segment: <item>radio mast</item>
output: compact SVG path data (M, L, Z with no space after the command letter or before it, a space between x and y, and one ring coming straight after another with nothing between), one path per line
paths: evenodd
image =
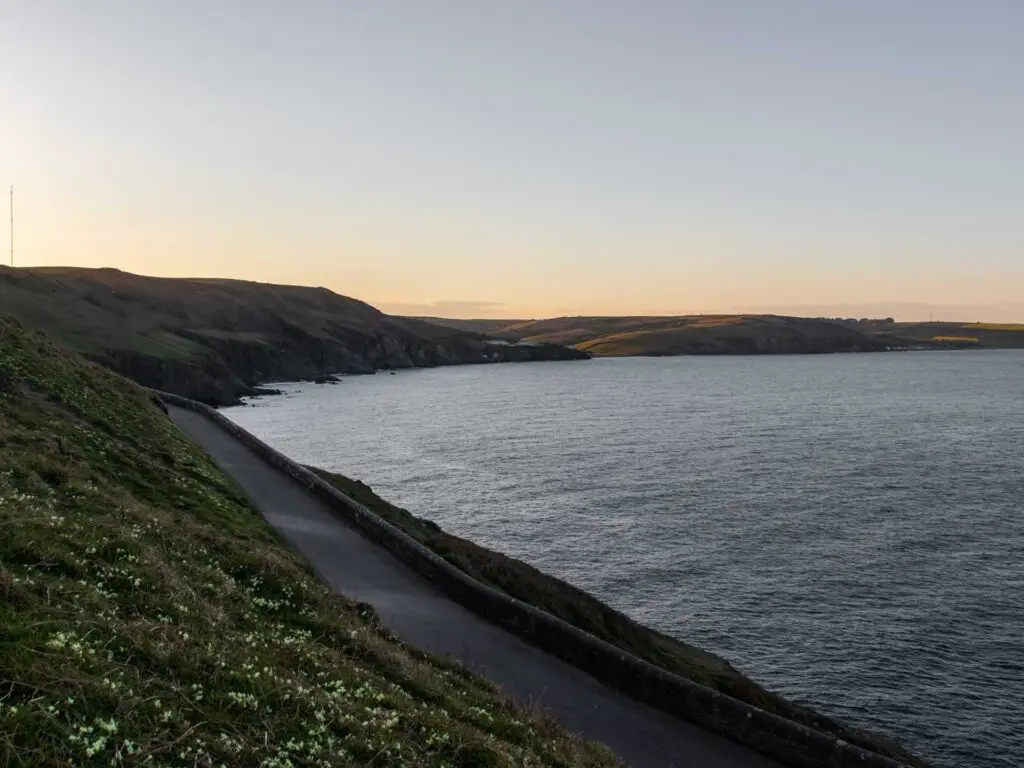
M14 187L12 184L10 187L10 266L14 268Z

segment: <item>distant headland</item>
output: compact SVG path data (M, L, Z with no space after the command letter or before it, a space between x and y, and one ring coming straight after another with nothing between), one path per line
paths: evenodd
M884 351L914 349L1024 348L1024 324L1006 324L943 322L897 322L890 318L809 318L759 314L707 314L678 316L632 316L562 317L538 320L455 319L423 317L417 319L461 330L471 331L514 342L555 343L585 351L595 356L651 356L717 354L801 354Z
M258 385L273 381L324 380L331 374L368 374L376 371L458 364L588 359L589 353L551 343L495 344L479 334L386 314L365 303L321 288L268 284L226 279L176 279L140 276L113 269L0 267L0 311L46 333L67 347L142 384L214 405L234 404L240 397L268 392Z

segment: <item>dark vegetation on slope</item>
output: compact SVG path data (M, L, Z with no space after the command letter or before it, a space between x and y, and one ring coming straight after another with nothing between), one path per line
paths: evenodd
M106 269L0 267L0 311L14 316L73 349L145 385L216 405L233 403L263 382L316 378L333 373L371 373L376 370L467 363L584 359L589 355L559 346L509 346L489 344L478 334L384 314L368 304L319 288L264 284L233 280L153 278Z
M184 437L138 386L51 344L48 340L0 316L0 765L212 765L541 766L614 765L605 749L578 741L545 716L517 708L489 684L450 664L401 644L380 626L369 607L334 596L278 537L200 450Z
M859 731L768 691L743 675L722 658L642 626L583 591L543 573L523 562L447 533L431 521L417 517L379 497L365 484L336 473L309 467L341 491L417 540L472 577L517 599L546 611L616 646L667 670L766 710L875 752L915 766L928 765L889 740L876 734Z

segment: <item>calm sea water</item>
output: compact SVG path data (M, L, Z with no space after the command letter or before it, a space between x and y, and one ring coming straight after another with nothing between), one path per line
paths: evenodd
M750 675L784 695L892 736L942 766L1011 767L1024 761L1024 352L974 351L817 356L630 359L447 368L348 378L340 385L284 385L285 395L227 411L229 416L295 459L361 478L386 498L479 543L512 554L595 594L644 623L721 654Z

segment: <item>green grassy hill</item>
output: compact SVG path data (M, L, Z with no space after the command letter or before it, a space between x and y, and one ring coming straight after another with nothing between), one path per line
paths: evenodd
M931 343L960 342L964 347L995 348L1024 348L1024 324L961 323L957 322L909 322L907 323L895 323L888 328L877 327L876 332L888 333L913 342Z
M884 350L885 344L859 332L831 322L800 318L770 316L723 315L673 318L638 322L625 329L602 329L601 335L578 344L577 348L600 355L750 354L861 352Z
M542 359L580 359L588 355L560 347L506 347L489 344L478 334L384 314L368 304L318 288L264 284L233 280L153 278L106 269L0 267L0 311L14 316L82 354L148 386L215 404L229 404L261 382L314 378L329 373L368 373L381 369Z
M830 352L874 351L886 348L886 341L838 323L826 320L762 315L697 315L668 317L566 317L528 321L505 321L477 320L432 321L501 338L571 346L597 356L713 354L821 353Z
M935 348L1024 348L1024 324L999 324L943 322L893 322L889 320L790 317L769 315L695 315L666 317L564 317L539 320L515 320L422 318L434 324L508 340L565 345L599 356L657 356L662 355L808 353L867 351L916 346Z
M457 667L403 645L381 627L369 607L334 596L275 534L209 460L179 432L140 388L0 316L0 765L95 765L148 764L174 766L267 765L606 766L616 762L603 748L580 742L544 716L514 706L490 685Z

